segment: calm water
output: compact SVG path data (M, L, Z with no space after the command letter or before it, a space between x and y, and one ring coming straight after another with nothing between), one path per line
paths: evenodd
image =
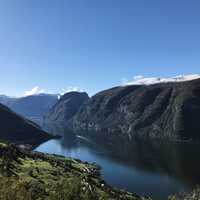
M37 151L48 153L58 154L79 159L93 163L94 162L101 165L102 169L101 173L104 180L110 185L136 193L140 195L147 195L152 197L157 200L162 200L167 199L167 196L171 194L190 190L200 183L200 149L199 145L183 144L161 144L153 143L149 144L145 143L137 143L129 145L121 146L119 152L111 153L101 148L101 147L86 139L84 140L80 138L74 141L60 140L51 140L39 146L36 150Z

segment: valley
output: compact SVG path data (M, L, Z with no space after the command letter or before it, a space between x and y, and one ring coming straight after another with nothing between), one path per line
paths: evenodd
M90 98L86 92L70 92L63 95L58 99L55 95L47 95L29 96L27 101L17 100L19 108L25 107L26 112L11 110L12 106L8 102L6 97L2 95L0 109L0 118L3 123L0 126L0 139L7 142L2 143L1 156L3 169L2 176L8 184L12 184L16 188L21 185L14 193L4 192L1 198L10 200L10 195L20 195L25 190L25 198L45 199L47 197L53 199L59 198L64 199L76 198L81 199L126 199L143 200L145 196L154 200L162 200L184 198L188 199L188 195L198 195L198 189L192 192L200 183L200 176L199 172L200 162L196 157L199 153L199 132L200 128L198 120L200 105L200 79L181 82L171 82L146 85L131 85L115 87L98 93ZM51 194L52 187L56 188L55 184L60 184L60 188L70 184L70 190L57 189ZM80 190L79 196L73 196L71 192ZM40 120L32 122L31 118L37 115ZM98 174L92 174L90 168ZM29 189L24 186L30 184ZM77 170L76 165L82 168ZM57 163L59 168L54 168ZM43 173L48 173L46 178ZM182 197L177 197L180 192ZM40 109L46 105L46 109ZM89 170L81 171L86 168ZM103 182L104 187L100 186ZM92 165L87 163L96 163ZM128 192L119 190L123 189Z

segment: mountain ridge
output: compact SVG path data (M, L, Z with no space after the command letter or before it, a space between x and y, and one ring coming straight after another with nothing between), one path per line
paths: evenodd
M31 121L20 116L10 109L2 104L0 104L0 122L1 120L0 127L0 138L1 140L5 140L13 143L21 145L22 144L26 145L30 145L32 147L36 146L45 141L52 138L53 137L46 132L40 129L38 125Z
M112 138L111 140L118 137L132 141L131 140L138 137L148 139L146 138L155 139L167 139L175 141L182 140L200 140L200 126L197 118L200 116L200 79L196 79L191 81L181 82L158 83L151 85L132 85L115 87L96 94L83 105L68 125L73 131L81 134L85 134L88 136L94 136L93 132L100 132L100 134L94 134L105 139Z
M42 122L44 114L58 101L58 95L51 94L47 94L43 93L45 94L38 94L21 97L17 98L18 97L10 97L3 95L0 96L0 103L1 103L7 106L12 110L21 115L33 121L39 125L42 125Z

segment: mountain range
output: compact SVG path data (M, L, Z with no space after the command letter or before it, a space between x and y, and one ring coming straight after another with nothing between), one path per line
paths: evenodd
M51 138L52 138L52 136L40 129L40 127L34 123L29 120L22 117L17 114L9 109L9 108L1 104L0 105L0 122L1 120L0 127L0 139L3 140L18 144L31 145L32 147L36 146L45 141Z
M200 125L199 121L200 113L200 79L178 82L164 82L147 85L128 85L112 88L101 92L95 95L87 101L70 121L69 126L75 133L96 139L105 143L113 144L121 139L131 141L137 138L148 139L162 139L176 141L200 140Z
M15 97L11 97L3 95L0 95L0 103L1 103L7 106L12 110L19 114L20 115L29 119L32 121L33 121L39 125L42 125L43 117L52 106L58 101L58 97L60 97L56 94L39 94L35 95L31 95L23 97L18 97L20 98Z
M43 127L43 129L54 135L56 134L68 136L75 135L80 135L93 138L93 139L114 145L117 141L122 140L131 141L138 138L147 140L150 139L158 139L176 141L200 141L200 125L199 121L200 111L200 78L197 76L189 76L185 77L178 77L171 79L155 79L150 81L139 81L140 78L136 77L139 84L135 82L112 88L98 93L90 98L86 92L70 92L58 98L59 95L41 94L18 98L13 98L2 95L0 97L0 102L6 105L11 109L21 115L35 122Z
M149 148L155 152L158 150L157 146L148 146L144 141L154 140L165 141L160 145L167 144L167 141L177 141L181 142L190 141L200 142L200 125L199 121L200 113L200 78L195 78L194 80L174 81L146 81L141 84L128 84L112 88L98 93L90 98L86 92L69 92L59 98L57 95L41 94L18 98L13 98L1 95L0 99L0 121L0 139L20 145L30 145L32 148L49 139L54 138L51 134L57 134L64 135L68 140L70 135L77 136L82 136L93 139L97 142L110 147L115 151L116 148L120 152L127 150L134 156ZM61 199L129 199L145 199L133 194L111 188L99 176L99 167L86 163L82 163L77 160L69 159L59 156L54 156L31 152L26 149L24 150L6 142L0 142L0 148L2 185L0 198L5 199L13 199L17 196L26 198L37 199L60 199L60 195L62 195ZM173 172L168 165L168 162L164 163L157 153L155 157L150 164L155 165L158 163L159 170L163 169L170 173ZM146 167L146 155L144 152L140 157L139 167ZM168 158L177 159L177 154L169 151ZM186 171L178 171L177 176L184 177ZM42 125L50 134L42 130L38 124ZM188 196L199 195L198 190ZM192 171L190 175L199 176ZM177 163L182 161L181 155ZM184 153L190 154L191 152L184 151ZM139 151L134 147L139 146Z

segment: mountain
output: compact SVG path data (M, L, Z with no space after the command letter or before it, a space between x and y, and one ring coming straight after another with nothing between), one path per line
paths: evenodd
M44 115L58 100L58 95L48 94L40 94L36 95L32 95L19 98L15 98L9 97L2 95L0 95L0 103L4 104L17 113L31 120L40 125L42 124L42 120Z
M40 129L37 125L30 121L18 115L7 107L1 104L0 105L0 139L8 141L19 144L28 144L32 146L35 146L51 138L51 136L45 132Z
M46 130L55 134L58 134L63 135L63 133L67 131L67 126L66 128L67 123L78 111L80 107L83 103L89 99L89 97L87 93L83 92L69 92L62 96L60 99L47 113L44 118L43 127Z
M94 96L82 106L78 112L70 122L71 129L79 134L87 136L112 145L116 141L123 139L130 141L136 138L149 139L166 139L176 141L195 140L200 140L200 79L195 79L195 80L179 82L170 82L145 85L132 85L116 87L100 92ZM94 134L95 131L99 134Z
M0 95L0 103L1 103L8 106L11 104L12 104L13 101L15 101L15 98L10 97L5 95Z

